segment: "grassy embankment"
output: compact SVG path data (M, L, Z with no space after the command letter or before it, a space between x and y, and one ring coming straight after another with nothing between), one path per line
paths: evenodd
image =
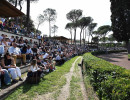
M10 95L5 99L7 100L29 100L35 98L36 95L42 95L48 92L52 92L60 88L64 85L66 84L66 78L63 76L67 73L68 73L71 67L73 62L75 61L77 57L72 58L71 60L69 60L66 62L61 66L56 66L57 69L53 72L46 75L45 75L43 79L41 79L39 84L31 84L25 83L17 89Z

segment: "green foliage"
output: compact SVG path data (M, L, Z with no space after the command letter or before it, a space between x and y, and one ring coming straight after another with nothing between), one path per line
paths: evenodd
M84 56L84 60L87 71L87 75L88 73L91 77L91 80L90 80L95 90L96 90L100 100L128 100L130 97L130 70L127 70L119 66L115 65L112 64L106 61L101 59L94 56L90 53L86 53Z
M130 54L128 54L128 58L130 61Z
M112 14L111 16L112 26L112 30L114 34L114 37L119 41L124 41L128 42L130 38L130 27L129 29L130 25L130 4L129 0L110 0L111 4L111 10Z
M47 8L47 9L43 11L43 14L46 20L49 21L55 21L57 17L57 15L56 10L51 8Z
M79 21L78 19L77 25L78 23L78 27L80 27L82 29L86 27L91 23L92 19L91 17L82 17Z
M76 29L78 25L77 26L77 22L82 16L82 10L78 9L79 10L73 9L75 10L72 10L68 13L66 14L66 18L72 22L73 23L74 33L74 41L76 47Z
M101 37L103 42L107 41L106 40L106 35L109 34L107 33L111 31L111 26L107 25L102 25L104 26L100 26L98 29L98 33Z
M56 20L57 16L56 10L55 9L47 8L47 9L43 11L43 15L45 19L45 20L49 22L49 37L51 37L51 22L54 22Z
M126 52L128 51L126 50L110 50L112 51L107 51L107 54L112 53L113 53ZM95 51L90 53L92 53L94 55L106 54L106 51Z
M98 98L93 88L93 87L90 82L91 78L91 76L90 76L84 72L85 76L84 74L84 81L86 89L88 99L91 100L98 100Z
M82 15L82 10L78 9L79 10L73 9L75 10L72 10L68 13L66 15L67 19L73 22L74 23L75 23L79 20Z

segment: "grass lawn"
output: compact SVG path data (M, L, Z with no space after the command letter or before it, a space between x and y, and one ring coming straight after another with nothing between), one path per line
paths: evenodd
M68 71L69 73L70 67L71 69L72 64L76 59L78 57L76 57L72 58L71 60L69 60L66 62L61 66L56 66L57 69L53 72L46 75L44 77L39 83L40 84L31 84L25 83L17 89L10 95L5 99L7 100L32 100L35 96L45 94L45 93L54 91L60 88L64 85L66 84L66 78L64 77L64 73L65 75Z
M99 100L98 97L95 92L92 85L91 86L90 79L91 77L90 76L86 74L84 77L84 81L87 93L88 99L91 100Z

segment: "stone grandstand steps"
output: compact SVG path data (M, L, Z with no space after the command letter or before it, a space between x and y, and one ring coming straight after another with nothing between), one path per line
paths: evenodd
M24 35L16 34L15 34L8 32L4 31L0 31L0 35L3 34L9 36L7 37L16 36L22 37L21 36L25 39L29 40L32 39L33 41L37 41L38 43L38 39L34 39L33 37L33 39Z
M0 100L3 100L16 89L25 82L26 78L26 76L25 76L21 78L23 79L23 81L19 81L16 83L9 86L4 89L3 88L0 92ZM27 72L29 67L27 66L29 65L23 65L25 66L20 66L21 72L23 74Z
M18 82L13 84L9 86L4 89L0 90L0 100L5 100L6 97L12 93L13 93L14 89L15 90L20 86L26 81L26 77L21 78L24 80L22 81L18 81Z
M25 66L20 66L21 72L23 74L28 71L29 68L28 65L23 65Z
M6 86L5 88L0 90L0 100L3 100L16 89L25 82L26 78L26 76L22 77L23 81L20 81L16 83L9 85L11 86ZM36 41L38 42L38 40L33 38L33 39L29 37L22 35L18 34L14 34L9 32L4 31L0 31L0 35L5 34L3 35L7 35L10 39L11 36L17 37L16 36L22 37L21 36L25 39L24 40L26 39L28 40L32 39L33 42ZM27 72L29 68L28 65L29 64L21 66L20 67L22 75L23 74Z
M25 76L21 78L23 79L23 81L19 81L16 83L9 86L4 89L3 88L0 92L0 100L3 100L16 89L25 82L26 78L26 76ZM27 65L21 66L20 67L22 75L23 74L27 72L29 67L28 68L28 64Z

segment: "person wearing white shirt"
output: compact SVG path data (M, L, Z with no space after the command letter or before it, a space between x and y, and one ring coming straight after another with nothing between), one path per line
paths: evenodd
M27 76L30 77L38 75L39 77L41 75L42 71L37 65L37 60L35 59L33 59L31 63L30 68L29 68Z
M8 40L4 38L3 40L2 38L1 44L4 46L10 46L8 44L10 43L6 41Z
M23 64L26 64L26 54L21 54L21 50L18 48L16 43L11 44L13 45L8 49L8 51L13 57L16 65L16 59L18 58L22 58L23 62Z
M46 53L43 55L43 59L45 59L49 57L49 55L50 54Z
M45 60L43 63L45 71L48 72L49 72L49 67L47 62Z
M14 36L11 36L10 41L13 42L14 40Z
M58 54L55 59L56 60L61 60L61 58Z

